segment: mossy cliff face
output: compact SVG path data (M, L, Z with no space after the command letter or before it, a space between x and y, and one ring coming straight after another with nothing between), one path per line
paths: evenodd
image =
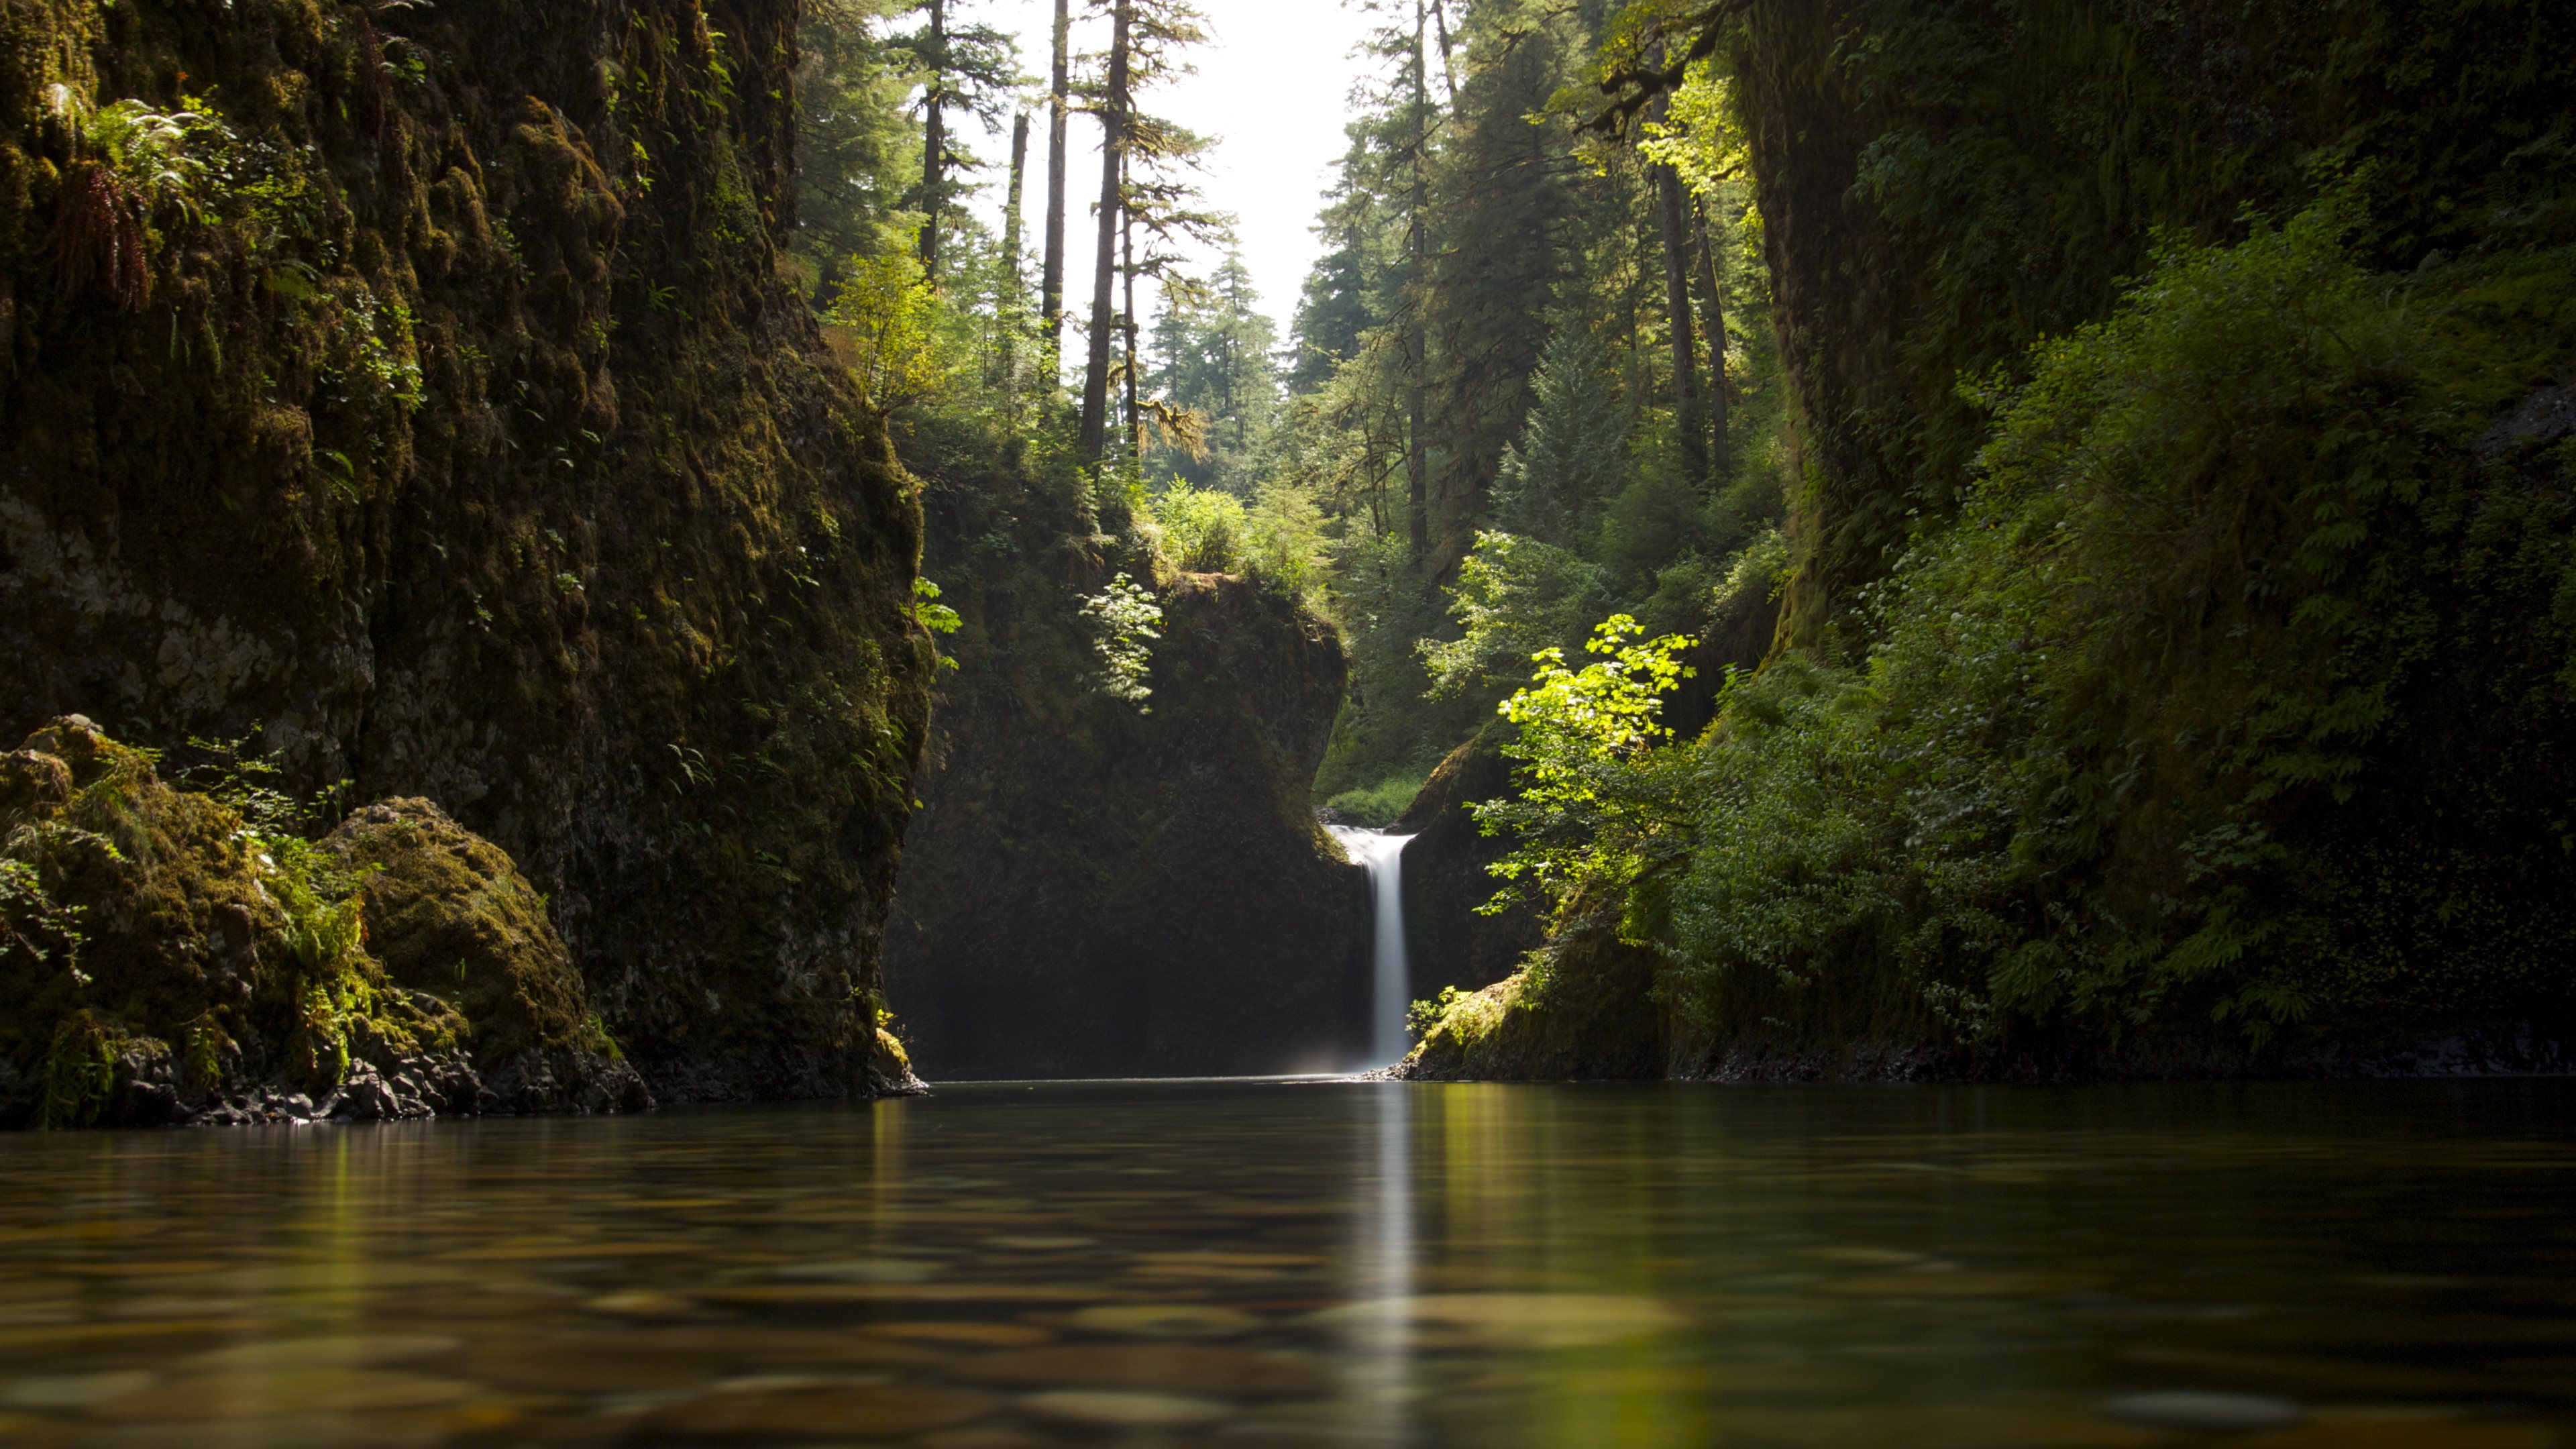
M1365 1042L1365 893L1359 872L1315 822L1308 788L1341 697L1346 665L1330 625L1289 598L1230 575L1177 574L1156 591L1164 617L1141 702L1105 694L1079 603L1123 567L1113 539L1044 530L1065 508L1036 485L933 483L931 573L966 621L952 648L962 668L946 675L933 765L925 774L887 946L888 994L919 1069L929 1078L1261 1072L1340 1065Z
M1782 645L1857 654L1868 643L1862 590L1885 575L1926 523L1947 519L1962 498L1987 420L1959 381L2019 370L2032 343L2104 315L2165 239L2230 240L2245 234L2248 208L2280 218L2334 184L2353 184L2367 213L2356 242L2367 261L2398 271L2477 248L2499 230L2546 238L2566 160L2576 12L2554 0L2374 0L2245 8L2202 0L2039 0L2016 6L1960 6L1913 0L1751 0L1727 37L1761 215L1782 353L1798 399L1801 484L1790 499L1794 567L1782 620Z
M299 0L150 4L0 2L0 558L0 696L18 728L76 709L139 741L263 733L302 790L352 778L358 798L423 797L508 852L538 886L601 1015L664 1095L812 1094L867 1086L877 1069L877 947L926 721L930 651L908 594L920 534L915 489L826 357L779 263L791 209L793 4L664 0L539 6L472 0L405 9Z
M82 1126L314 1117L373 1118L451 1113L623 1110L651 1105L649 1094L592 1012L582 983L533 890L504 855L421 800L392 801L360 811L322 845L262 831L221 800L163 782L152 759L71 716L46 726L0 763L0 1125Z

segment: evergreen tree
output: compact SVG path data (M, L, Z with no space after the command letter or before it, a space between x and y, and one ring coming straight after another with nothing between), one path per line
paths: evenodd
M924 218L917 244L925 274L936 284L941 270L941 243L952 219L956 171L978 169L983 163L954 140L947 123L952 109L977 117L988 131L997 127L1013 90L1022 83L1014 41L991 26L979 25L952 29L948 23L949 0L927 0L925 27L908 41L923 75L921 104L924 119L921 178L915 206Z
M1197 450L1167 446L1152 455L1155 466L1201 487L1216 487L1248 499L1258 490L1257 457L1277 423L1281 398L1274 323L1258 308L1258 295L1238 253L1231 252L1204 290L1168 289L1154 327L1149 388L1165 409L1190 414L1202 445Z
M1196 195L1183 176L1208 143L1185 128L1139 110L1136 97L1154 82L1187 70L1186 49L1207 40L1202 14L1184 0L1091 0L1094 11L1106 10L1112 21L1112 37L1094 110L1103 125L1103 149L1088 360L1082 393L1078 443L1082 458L1095 463L1107 454L1110 390L1113 380L1125 383L1130 444L1142 423L1136 381L1137 326L1134 291L1139 276L1174 277L1179 257L1173 247L1182 237L1202 235L1220 224L1218 218L1192 207ZM1124 379L1113 379L1113 357L1123 350L1127 364ZM1135 245L1140 225L1148 237L1141 258Z
M1586 327L1569 322L1559 326L1534 380L1535 400L1518 439L1506 447L1494 491L1493 518L1501 529L1560 546L1571 546L1587 534L1611 495L1626 481L1628 418L1601 347Z
M815 305L826 305L837 291L843 264L848 257L885 255L905 247L918 216L905 211L906 194L920 167L921 140L903 113L914 61L910 48L882 29L896 8L895 0L810 0L799 24L797 245L815 277Z
M1339 163L1337 179L1312 230L1328 245L1306 277L1292 325L1289 387L1299 395L1320 390L1340 366L1358 355L1365 332L1386 320L1380 299L1373 294L1387 277L1387 218L1369 178L1378 161L1372 154L1371 124L1357 121L1349 127L1350 146Z

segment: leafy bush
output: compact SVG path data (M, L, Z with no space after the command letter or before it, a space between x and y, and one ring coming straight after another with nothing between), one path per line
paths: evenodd
M1383 827L1393 824L1411 804L1421 790L1425 777L1421 775L1403 776L1399 774L1371 786L1347 790L1334 795L1325 802L1325 808L1338 817L1369 827Z
M1197 489L1176 478L1151 506L1151 518L1161 531L1165 554L1175 567L1191 572L1243 573L1251 526L1242 500L1219 489Z
M921 400L938 389L955 365L939 334L940 303L917 258L906 252L877 256L853 256L844 263L844 278L826 317L835 339L848 349L848 359L862 393L873 407L885 409Z
M1083 597L1079 611L1092 631L1096 650L1104 666L1098 682L1102 691L1112 697L1138 704L1140 713L1149 712L1151 645L1160 638L1164 614L1150 592L1122 571L1100 595Z

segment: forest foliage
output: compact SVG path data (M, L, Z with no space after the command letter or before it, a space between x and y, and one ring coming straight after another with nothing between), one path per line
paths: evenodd
M1283 339L1186 182L1192 138L1153 121L1096 56L1074 67L1068 107L1168 149L1105 181L1131 203L1083 389L1109 412L1085 433L1052 319L1026 303L1035 238L1013 251L958 208L939 213L949 265L906 333L880 303L918 162L884 118L905 72L887 10L817 11L879 39L814 48L876 57L827 94L876 96L877 123L835 111L833 153L877 168L808 185L831 316L904 419L921 466L1004 446L1147 574L1242 573L1330 613L1354 668L1316 793L1350 818L1391 820L1437 761L1464 743L1513 757L1520 790L1478 811L1510 847L1500 874L1658 954L1666 1005L1702 1034L1820 1022L1833 1002L1865 998L1919 1036L1974 1054L2074 1042L2102 1052L2179 1023L2242 1043L2521 1010L2568 997L2576 551L2568 479L2576 156L2564 21L2529 3L2489 26L2462 0L2380 0L2270 25L2149 6L2033 5L1423 2L1380 3L1342 159L1315 222L1321 252ZM1105 689L1142 703L1144 615L1119 589L1094 594ZM1184 66L1198 19L1184 5L1134 0L1130 19L1167 38L1153 65Z

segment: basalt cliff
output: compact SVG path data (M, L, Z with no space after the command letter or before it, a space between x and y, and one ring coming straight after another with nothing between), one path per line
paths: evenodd
M17 828L90 831L108 856L183 839L204 865L173 889L195 939L243 957L236 984L287 991L276 886L229 851L220 799L168 789L146 753L223 740L276 765L275 789L299 800L374 801L333 838L382 869L365 896L375 1001L429 992L465 1021L391 1021L417 1040L519 1041L504 1076L596 1084L522 1093L529 1105L635 1102L635 1073L664 1099L836 1094L908 1079L881 1032L878 949L927 726L933 646L914 615L918 490L836 367L780 263L792 211L795 5L785 0L444 1L432 8L273 0L203 4L6 0L0 14L0 732L13 741L69 715L13 769ZM46 993L78 1065L140 1037L174 1058L244 1036L212 1018L223 963L190 965L199 998L137 1006L38 950L37 916L73 905L72 851L13 847L11 993ZM489 895L503 879L537 965L470 970L473 911L437 926L425 899ZM43 1075L56 1034L19 1019L11 1056L21 1082ZM299 1058L307 1096L339 1086ZM128 820L128 843L81 812Z

